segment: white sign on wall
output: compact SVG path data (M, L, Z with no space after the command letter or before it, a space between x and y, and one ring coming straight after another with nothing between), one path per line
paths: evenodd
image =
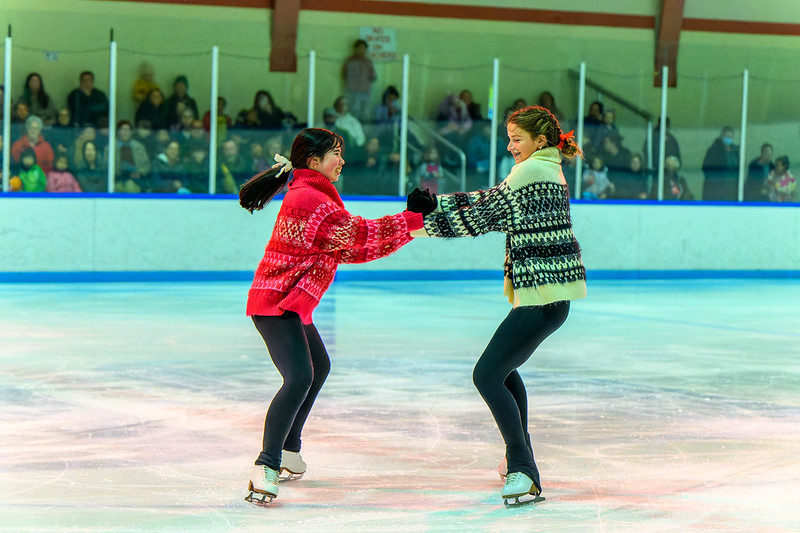
M359 37L368 43L368 57L375 61L392 61L396 59L397 55L397 44L396 29L392 28L378 27L360 27L359 33Z

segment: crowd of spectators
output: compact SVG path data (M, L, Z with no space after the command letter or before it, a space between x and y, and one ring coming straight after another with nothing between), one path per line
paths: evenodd
M108 192L109 101L106 94L94 86L94 73L85 70L78 76L78 86L62 100L47 93L42 75L30 72L19 95L13 99L9 148L12 190L34 192ZM167 97L155 79L154 67L144 62L131 90L135 116L116 122L115 192L207 193L209 189L209 134L212 118L208 109L201 115L186 75L175 76ZM322 113L323 125L344 137L347 166L337 186L344 195L398 195L400 94L395 86L384 87L378 105L371 107L373 87L377 77L364 40L355 41L352 55L343 62L341 74L343 91ZM460 189L461 152L466 158L468 189L487 186L490 167L496 163L500 180L507 174L514 162L506 153L507 135L500 119L496 161L490 161L492 124L468 88L443 96L433 116L427 118L432 134L408 131L407 189L419 186L438 193ZM258 90L249 106L229 116L225 97L218 98L216 192L236 193L245 180L269 167L276 153L287 155L293 137L301 126L295 114L281 107L268 90ZM653 130L652 152L648 155L646 143L639 153L626 146L614 110L595 100L583 120L584 127L581 196L586 199L658 199L656 172L646 163L659 161L660 122ZM691 191L681 171L681 150L666 118L664 200L737 200L739 155L732 128L724 128L708 149L701 167L704 175L702 191ZM796 182L790 171L787 155L773 160L772 146L766 143L748 168L744 201L793 201L796 197ZM576 124L563 116L552 93L544 90L533 104L548 108L568 131ZM529 104L519 97L505 110L504 115ZM565 174L574 181L574 168L565 169ZM8 95L0 84L0 102Z

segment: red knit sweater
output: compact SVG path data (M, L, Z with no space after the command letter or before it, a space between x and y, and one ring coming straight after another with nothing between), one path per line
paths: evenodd
M368 220L347 212L339 195L331 182L319 172L307 169L297 169L285 195L269 242L257 270L248 296L247 315L277 316L288 310L299 314L304 324L311 324L313 311L332 282L339 263L363 263L389 255L413 239L408 233L423 226L422 215L408 211L374 220Z

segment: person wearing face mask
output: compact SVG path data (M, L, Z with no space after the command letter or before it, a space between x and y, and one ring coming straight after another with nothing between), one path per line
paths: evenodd
M342 137L328 130L308 127L295 137L288 160L276 154L277 164L250 179L239 191L240 205L251 213L264 207L288 184L272 234L249 291L246 312L263 338L272 359L283 379L283 384L273 399L266 414L262 446L249 480L247 501L264 506L277 497L279 476L289 479L305 474L306 466L300 455L302 429L317 396L330 370L330 361L322 340L314 324L312 315L321 298L333 281L339 263L363 263L389 255L412 240L409 231L422 228L422 214L407 211L373 220L349 214L334 186L344 166ZM436 204L428 201L426 212L432 211Z
M476 236L491 232L506 233L506 248L504 270L504 292L513 308L497 330L475 366L472 380L491 411L506 445L505 464L501 463L499 470L505 481L501 496L508 506L539 500L542 489L539 472L534 459L528 427L527 393L517 368L524 364L542 342L562 325L568 316L570 301L586 296L585 269L581 259L580 248L571 228L569 192L561 167L562 157L572 158L581 153L571 132L565 134L556 118L546 108L531 106L513 112L507 119L508 147L515 163L508 176L497 186L484 190L443 195L438 197L438 207L424 218L424 229L410 233L415 237L425 236L447 238ZM426 194L417 190L409 194L409 210L415 210L412 200ZM518 498L531 494L534 499L522 503Z
M720 135L708 149L705 155L702 167L704 175L703 191L702 200L707 201L737 201L738 197L739 153L739 147L733 143L733 128L725 126L722 130Z

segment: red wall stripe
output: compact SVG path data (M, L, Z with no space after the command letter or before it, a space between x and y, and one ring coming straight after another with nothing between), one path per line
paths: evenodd
M301 0L301 9L312 11L321 11L438 18L536 23L645 29L655 29L655 16L531 9L432 4L427 3L360 0ZM800 36L800 24L769 22L684 18L681 30L703 32ZM231 7L232 2L223 0L126 0L133 2ZM235 0L235 7L272 9L273 0Z
M725 33L759 34L764 35L785 35L800 36L800 24L748 21L684 18L682 28L685 31L691 31Z

